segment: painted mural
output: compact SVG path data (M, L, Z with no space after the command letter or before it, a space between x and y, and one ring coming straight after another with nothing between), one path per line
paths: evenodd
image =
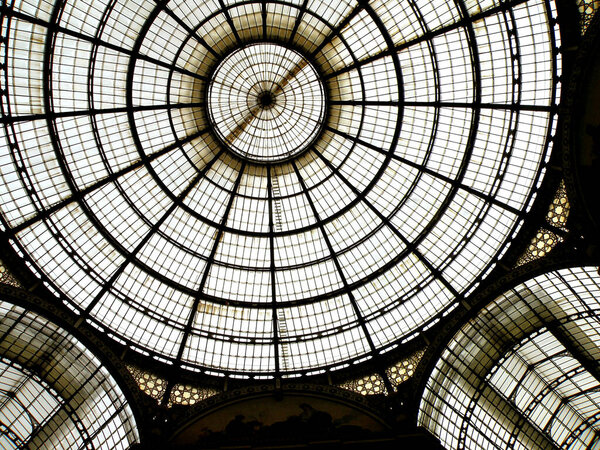
M316 397L294 395L279 399L272 396L256 398L227 405L197 420L182 431L173 441L174 445L193 448L197 448L240 443L281 443L289 440L309 442L323 440L348 439L363 439L386 432L386 426L361 410L348 405Z

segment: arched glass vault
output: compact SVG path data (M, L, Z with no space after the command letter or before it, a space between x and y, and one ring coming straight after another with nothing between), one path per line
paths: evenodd
M596 267L559 270L535 277L504 293L460 329L445 347L429 379L420 405L419 424L427 428L440 439L445 448L518 449L591 449L600 446L600 385L598 320L599 316L600 278Z
M0 304L0 447L4 449L21 449L25 448L48 449L126 449L139 440L137 426L131 409L121 389L106 367L75 337L54 323L31 311L2 300Z
M495 266L520 228L542 180L555 135L561 68L560 40L553 1L338 1L147 1L136 0L12 1L2 3L0 52L0 169L1 232L50 291L83 318L141 353L181 367L213 374L288 376L339 367L374 356L412 338L453 309Z

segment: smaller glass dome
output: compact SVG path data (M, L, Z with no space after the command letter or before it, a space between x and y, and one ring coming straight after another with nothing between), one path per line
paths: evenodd
M308 60L295 51L277 44L269 43L260 43L246 46L233 52L221 62L212 76L208 90L208 115L217 135L226 146L237 154L252 161L266 163L280 161L295 156L307 148L315 139L323 123L325 111L325 100L323 87L317 72Z

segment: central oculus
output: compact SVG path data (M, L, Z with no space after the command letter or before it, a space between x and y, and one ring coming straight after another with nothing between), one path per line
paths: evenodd
M208 115L218 137L228 148L239 156L254 162L269 163L287 160L299 154L314 142L323 124L325 113L325 94L318 73L310 62L296 51L275 43L258 43L246 46L231 53L218 65L211 78L208 89Z

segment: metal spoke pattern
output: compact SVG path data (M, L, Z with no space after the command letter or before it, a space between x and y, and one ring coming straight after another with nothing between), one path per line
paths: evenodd
M419 422L439 437L446 448L516 449L595 448L600 442L600 371L597 360L600 344L598 329L600 314L600 278L596 268L575 268L561 270L536 277L506 292L482 311L456 334L443 352L428 382L420 409Z
M104 0L11 0L0 8L0 230L47 288L82 317L142 354L190 370L244 377L281 377L331 370L372 357L415 336L449 312L482 281L508 249L534 199L552 150L560 85L561 52L554 2L545 0L482 2L411 0L336 1Z
M210 81L207 99L209 118L218 136L226 146L241 156L255 162L271 163L287 159L300 153L311 145L323 124L325 109L324 91L316 71L308 61L296 52L279 45L267 43L261 43L243 47L230 55L219 65Z

